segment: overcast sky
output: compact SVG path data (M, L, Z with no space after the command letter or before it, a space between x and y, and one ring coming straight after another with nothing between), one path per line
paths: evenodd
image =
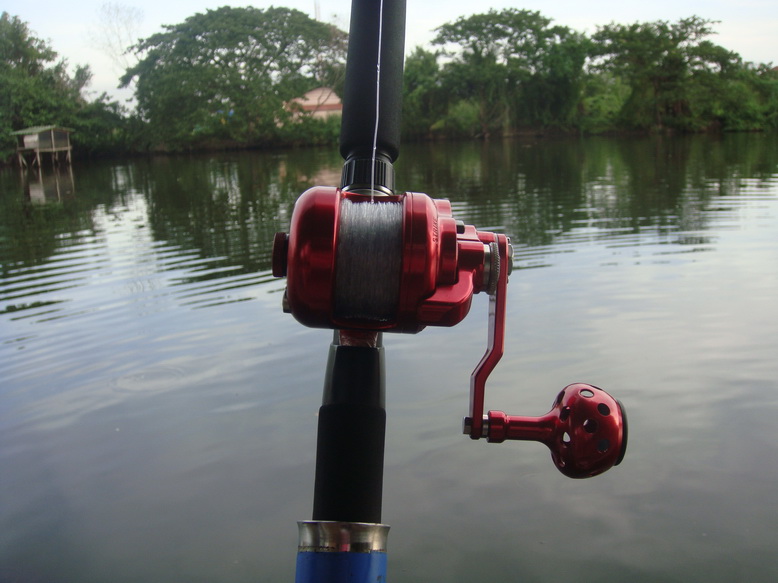
M745 60L760 63L772 62L778 64L778 0L741 0L737 2L716 0L656 0L649 2L602 0L558 0L554 2L527 0L523 2L456 0L407 0L406 53L418 45L427 46L436 27L474 13L509 7L539 11L557 23L581 32L593 33L598 25L614 22L621 24L660 20L674 21L694 15L721 22L714 27L718 34L710 40L740 54ZM0 9L20 18L27 23L34 34L50 43L51 47L72 64L89 64L94 75L90 90L97 94L105 91L117 98L121 95L115 90L121 72L104 52L99 50L90 38L99 27L101 6L106 4L106 0L79 0L75 2L40 0L33 2L16 1L11 9L3 0ZM115 4L138 9L142 15L140 22L140 36L145 37L159 31L162 25L180 23L193 14L224 5L266 8L273 5L299 9L313 17L317 11L321 20L335 23L347 31L350 12L350 0L287 0L246 2L239 0L111 0Z

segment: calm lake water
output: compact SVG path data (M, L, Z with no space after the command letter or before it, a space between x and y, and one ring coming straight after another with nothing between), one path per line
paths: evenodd
M778 135L730 135L719 138L561 140L404 146L397 168L399 188L451 199L457 219L511 236L516 250L509 289L506 354L487 386L487 407L525 415L544 415L560 388L578 380L604 387L624 403L630 418L630 444L624 463L597 478L572 481L557 472L542 444L473 442L461 434L461 420L468 408L469 376L486 348L486 297L477 297L469 318L453 329L427 329L417 335L386 335L388 432L383 520L391 525L389 581L658 582L778 581L778 190ZM17 168L0 172L0 579L1 583L276 582L293 580L298 520L311 518L316 423L330 332L303 328L280 308L284 282L270 276L271 236L287 227L294 201L309 185L338 183L341 161L334 151L309 150L76 164L70 172L23 182Z

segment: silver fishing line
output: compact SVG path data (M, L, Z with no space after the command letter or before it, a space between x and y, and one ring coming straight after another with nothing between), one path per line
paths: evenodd
M371 201L374 197L375 189L375 170L377 154L377 146L379 127L380 95L381 54L382 50L383 20L383 12L384 2L381 0L379 6L379 16L378 45L376 71L376 78L375 121L372 150L371 167Z
M402 269L403 223L403 202L353 202L346 198L341 201L339 232L337 245L334 290L334 314L339 318L365 320L380 322L390 321L394 318L399 300Z

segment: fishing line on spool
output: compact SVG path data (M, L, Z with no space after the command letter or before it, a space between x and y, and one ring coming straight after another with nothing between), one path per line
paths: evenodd
M403 225L403 206L401 202L355 202L344 198L341 202L340 222L335 273L335 315L340 318L385 322L394 318L399 300L402 267Z

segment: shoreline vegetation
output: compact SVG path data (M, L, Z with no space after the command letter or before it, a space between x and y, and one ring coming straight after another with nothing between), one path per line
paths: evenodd
M778 66L745 62L738 54L712 42L716 22L694 16L679 20L602 25L590 36L553 23L538 12L511 8L463 17L438 27L430 47L416 47L405 57L402 140L415 141L575 135L610 135L756 131L774 131L778 126ZM86 98L91 72L86 64L72 67L46 42L36 37L26 23L4 11L0 17L0 165L13 161L17 141L11 132L28 127L53 124L73 129L74 157L120 156L217 150L254 149L337 144L340 116L318 119L294 106L295 99L320 86L342 95L348 34L333 25L317 21L299 11L278 6L265 9L224 7L196 14L126 48L131 61L119 83L135 93L132 109L104 95Z

